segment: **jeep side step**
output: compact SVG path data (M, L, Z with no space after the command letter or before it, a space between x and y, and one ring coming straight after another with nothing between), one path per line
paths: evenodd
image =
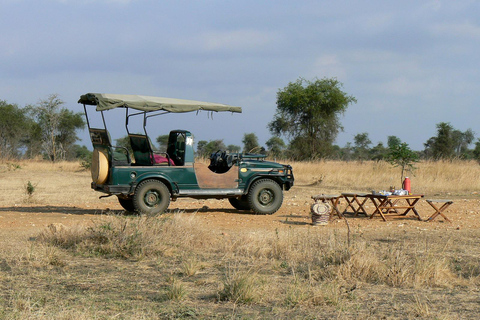
M244 194L242 189L183 189L185 190L180 190L179 194L176 196L181 197L188 197L197 198L210 197L210 198L218 196L219 197L227 197L232 196L230 197L240 196Z

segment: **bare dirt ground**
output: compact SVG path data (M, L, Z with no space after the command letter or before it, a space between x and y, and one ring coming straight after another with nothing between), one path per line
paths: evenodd
M179 211L189 213L196 216L213 230L220 233L251 232L258 230L273 230L279 228L345 228L346 223L338 218L331 220L328 226L312 226L309 211L312 203L311 196L321 193L320 188L297 186L284 194L285 198L281 209L273 215L255 215L233 209L227 200L207 200L181 199L171 202L168 215ZM68 226L89 224L103 214L112 213L122 214L123 210L114 197L103 199L98 199L98 194L90 194L89 204L63 205L41 205L37 203L27 203L23 202L5 207L0 207L0 227L2 234L21 231L28 233L35 233L53 223L61 223ZM428 230L433 229L477 229L480 225L480 199L476 194L468 197L457 197L451 198L454 202L445 213L453 222L446 222L440 215L432 222L418 221L413 213L403 216L386 215L388 221L384 221L377 215L372 220L362 215L355 217L351 214L346 213L347 220L350 227L365 229L396 228ZM422 198L417 205L417 210L424 219L428 217L435 212ZM373 212L374 208L373 204L367 203L366 208L368 213ZM345 209L346 203L343 199L340 203L340 210Z

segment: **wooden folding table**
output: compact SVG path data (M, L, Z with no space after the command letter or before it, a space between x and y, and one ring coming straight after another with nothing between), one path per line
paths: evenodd
M368 199L368 194L364 193L342 193L342 197L346 200L347 205L344 210L343 213L344 215L350 207L353 211L355 217L356 216L360 213L362 213L368 216L364 206Z
M367 196L374 204L376 209L370 217L371 220L377 213L381 216L384 221L386 221L385 214L386 214L392 211L404 216L408 214L411 211L416 215L417 219L421 221L422 219L417 211L415 207L417 203L424 195L387 195L371 194ZM403 210L405 211L400 214L398 210Z

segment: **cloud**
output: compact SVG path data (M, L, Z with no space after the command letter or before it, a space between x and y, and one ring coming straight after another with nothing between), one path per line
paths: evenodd
M312 69L314 75L321 75L321 78L326 77L335 77L339 79L345 79L347 76L347 72L345 67L338 55L330 54L325 54L318 57L315 61L313 67L313 71Z
M194 37L190 36L175 44L180 48L194 51L209 52L213 52L217 51L224 52L242 52L261 49L270 45L278 39L278 36L272 32L267 32L251 29L237 29L239 30L223 31L211 31L202 33Z
M468 21L464 22L458 23L452 23L436 24L431 27L431 30L434 35L444 37L446 36L454 38L460 38L476 40L480 40L480 26L472 23Z

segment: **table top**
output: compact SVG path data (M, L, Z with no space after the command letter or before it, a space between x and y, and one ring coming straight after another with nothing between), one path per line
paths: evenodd
M361 197L365 197L371 195L368 193L342 193L342 196L352 197L354 196Z
M319 194L321 195L317 195L310 197L314 200L328 200L335 199L341 197L341 195L337 194L329 195Z
M447 199L428 199L425 201L430 202L446 203L451 202L453 203L453 200Z
M368 197L375 198L380 198L399 199L410 199L421 198L425 196L421 194L405 195L389 195L373 194L369 194Z

